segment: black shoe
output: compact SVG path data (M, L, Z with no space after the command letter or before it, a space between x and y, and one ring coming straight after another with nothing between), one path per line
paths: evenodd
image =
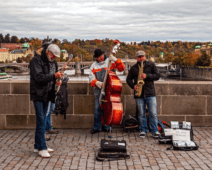
M45 138L45 141L50 141L52 139L50 138Z
M50 131L46 131L47 134L58 134L60 132L52 129Z
M99 133L101 131L93 129L89 132L92 134Z

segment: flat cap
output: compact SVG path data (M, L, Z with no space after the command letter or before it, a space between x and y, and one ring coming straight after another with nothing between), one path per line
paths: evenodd
M50 44L47 48L47 50L53 53L56 57L60 57L60 53L61 51L59 47L55 44Z
M145 52L140 50L141 51L137 51L135 55L135 57L141 56L145 56L147 54Z

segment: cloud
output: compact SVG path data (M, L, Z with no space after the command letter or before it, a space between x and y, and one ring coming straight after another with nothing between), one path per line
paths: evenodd
M0 15L1 29L0 33L14 35L21 37L33 37L44 38L48 35L52 38L67 39L71 41L75 39L93 39L97 38L101 39L108 38L114 39L117 38L123 41L165 40L175 40L192 41L196 40L203 41L210 41L212 27L211 18L212 1L208 0L196 1L198 0L168 0L138 0L140 1L118 0L114 1L110 0L105 1L93 0L88 1L86 0L63 0L59 1L51 0L44 1L38 0L29 0L31 1L22 0L18 2L13 0L8 0L6 1L0 0L1 4L0 8L1 12Z

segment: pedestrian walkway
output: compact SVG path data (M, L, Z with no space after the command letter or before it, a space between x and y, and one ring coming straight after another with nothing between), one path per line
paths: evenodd
M19 169L24 170L32 170L34 169L39 170L43 169L48 170L54 169L55 170L77 169L82 170L126 170L141 169L152 170L163 169L161 170L170 169L200 169L204 170L208 169L212 169L212 127L194 127L194 136L195 142L200 146L198 151L179 151L167 150L165 149L171 145L160 145L157 140L153 139L150 133L148 133L147 137L143 139L139 138L137 132L130 134L123 133L121 128L116 128L112 134L113 139L126 140L127 144L128 153L131 157L130 159L124 160L105 162L100 162L95 160L96 155L100 145L100 140L109 135L102 132L98 134L91 135L89 132L90 129L59 129L59 134L49 135L46 137L51 137L51 140L47 142L48 146L54 149L54 153L51 153L52 157L43 159L36 153L33 153L34 137L34 130L0 130L0 170L4 169L8 170L12 169L17 170Z

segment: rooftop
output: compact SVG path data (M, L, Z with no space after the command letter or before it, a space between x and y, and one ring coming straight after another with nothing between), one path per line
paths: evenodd
M14 54L19 53L23 53L23 50L17 49L14 50L9 53Z
M0 52L7 52L9 51L5 48L0 48Z
M22 48L30 48L30 45L29 44L25 42L26 43L22 44Z

